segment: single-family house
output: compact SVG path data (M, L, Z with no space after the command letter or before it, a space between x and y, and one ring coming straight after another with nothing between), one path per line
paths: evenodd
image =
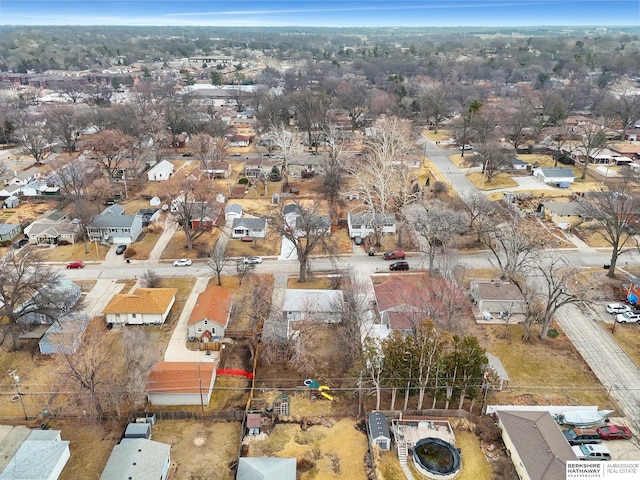
M174 173L174 164L166 160L162 160L151 168L147 172L148 181L165 181L171 178Z
M282 209L282 214L285 228L294 229L296 226L297 219L302 215L299 205L295 203L291 203L283 206Z
M194 215L189 221L190 227L194 229L211 230L217 225L221 218L223 204L215 202L212 202L205 205L196 205L192 211Z
M213 165L208 165L208 167L203 169L202 172L208 174L210 178L223 179L229 178L232 172L231 163L226 161L222 161L217 164Z
M542 208L542 212L546 220L552 222L561 229L569 229L578 225L585 221L585 210L579 202L543 202L541 206Z
M473 302L481 312L488 312L493 313L508 312L511 314L525 314L527 310L527 303L522 293L515 284L506 281L483 279L473 279L470 283L470 294Z
M245 237L260 238L265 238L267 231L267 220L263 218L251 218L243 217L234 219L232 225L232 238L241 238Z
M5 198L3 203L4 207L2 208L10 208L8 209L16 208L18 207L20 203L20 199L16 196L11 195L6 198ZM4 198L1 192L0 193L0 198Z
M260 178L269 173L263 168L265 163L262 157L252 157L254 158L247 159L244 166L244 175L248 178Z
M22 229L21 225L17 224L5 223L7 224L0 224L0 244L3 242L11 242L15 238L22 233Z
M242 135L238 134L234 134L236 135L232 135L229 139L230 145L232 147L248 147L251 139L251 137L249 136Z
M640 139L634 142L620 143L613 144L609 146L609 149L617 155L624 156L636 161L640 160Z
M15 309L21 312L20 319L20 323L31 324L51 324L70 312L80 299L82 295L80 286L65 277L61 276L54 281L48 283L31 297Z
M95 240L115 244L130 244L136 241L142 231L142 216L138 215L124 215L102 214L94 217L86 228L87 234L91 241Z
M306 236L309 234L331 236L331 217L328 215L311 215L306 222L300 220L299 218L295 228L299 231L301 236Z
M40 353L44 355L59 354L74 354L82 343L82 337L89 323L89 315L82 313L72 313L63 316L54 322L45 333L39 341L39 347Z
M57 480L70 457L69 441L61 441L61 430L32 430L21 426L15 427L2 424L0 428L0 451L2 451L2 458L0 462L0 480L24 480L28 479L49 480Z
M297 156L294 158L288 159L287 164L287 172L290 177L303 177L303 173L313 172L313 174L320 174L324 173L324 162L321 155L305 155L303 156Z
M19 170L13 171L7 174L3 177L5 185L16 185L23 186L36 179L40 178L40 174L39 170L35 167L31 167L24 170Z
M11 184L7 185L3 185L5 186L0 185L0 198L17 197L20 195L20 191L21 185Z
M488 352L484 352L488 362L487 366L493 373L493 379L498 383L494 383L493 388L501 392L505 387L507 387L510 381L510 378L503 365L499 358L495 356Z
M368 414L367 422L370 441L372 445L378 446L381 450L386 451L390 450L391 446L391 440L389 428L386 416L381 412L372 412Z
M258 457L241 457L239 459L236 476L236 480L296 480L296 470L297 462L296 458Z
M629 128L624 131L623 141L624 140L626 140L631 142L636 141L640 141L640 128L638 128L634 126L633 128Z
M25 235L29 238L29 243L35 245L53 245L74 244L80 228L79 223L68 219L68 213L58 210L53 210L46 213L41 217L26 227L24 230Z
M376 303L382 324L387 326L390 330L398 330L404 332L412 332L424 319L427 309L424 297L419 287L415 284L398 278L395 278L390 281L375 286L374 289Z
M175 296L177 292L177 288L137 288L133 293L127 294L115 294L103 310L107 324L116 325L128 325L132 324L159 325L164 323L175 301Z
M376 229L382 233L396 233L396 220L393 214L374 214L367 212L350 212L348 215L347 220L350 238L359 237L364 238L374 233Z
M288 330L287 334L290 338L294 330L291 327L291 322L298 321L308 321L328 323L334 323L340 321L340 312L343 299L343 292L340 290L318 290L296 289L287 289L284 296L283 309L284 318L288 321Z
M171 464L171 445L147 439L131 439L114 446L99 480L148 479L166 480Z
M511 161L512 166L512 170L517 171L521 171L526 170L528 169L530 165L529 163L517 158L513 158Z
M212 336L223 337L229 321L233 297L231 293L226 289L220 286L213 286L199 294L194 307L187 323L188 333L188 337L192 339L199 339L206 332Z
M236 219L241 218L243 213L243 209L242 205L236 204L228 204L225 208L225 222L231 222Z
M556 422L548 411L515 411L497 410L498 424L501 428L503 441L516 470L519 479L526 480L565 480L567 461L576 461L577 458Z
M156 364L150 374L146 389L149 401L153 405L165 406L174 405L209 405L216 377L218 363L214 361L206 362L160 362Z
M27 197L36 197L46 195L50 188L46 181L41 179L35 179L24 185L20 186L19 192L20 196ZM59 187L52 187L51 195L59 194Z
M561 188L568 188L575 180L575 176L571 168L559 167L551 167L545 168L541 167L537 167L532 170L533 176L543 183L557 186Z

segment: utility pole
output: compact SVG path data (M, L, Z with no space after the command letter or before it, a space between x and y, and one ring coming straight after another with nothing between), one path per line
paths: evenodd
M203 414L204 416L204 402L202 388L202 381L200 369L200 364L198 364L198 370L199 388L200 398L202 415Z
M8 374L11 376L15 382L14 387L15 385L17 393L21 404L25 420L28 420L28 416L26 410L25 404L24 403L23 394L21 391L19 386L20 378L17 374L17 370L14 370Z

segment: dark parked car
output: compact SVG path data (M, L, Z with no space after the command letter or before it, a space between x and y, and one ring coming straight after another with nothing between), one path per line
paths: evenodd
M13 245L14 249L19 249L23 247L29 243L29 242L28 238L25 237L15 242L14 243Z
M409 266L408 262L404 261L399 261L401 262L396 262L390 265L389 268L392 271L405 270L409 270Z
M398 259L402 260L405 259L405 252L402 250L396 250L392 251L385 252L382 257L386 260L391 260Z
M601 439L599 434L595 429L583 428L575 428L563 431L563 433L570 445L595 444L601 443Z
M118 246L115 252L118 255L120 255L124 253L127 248L127 246L125 245L121 245L119 246Z

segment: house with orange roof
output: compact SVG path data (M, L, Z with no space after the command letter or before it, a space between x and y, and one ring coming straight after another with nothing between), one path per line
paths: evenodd
M199 294L198 298L187 323L188 331L188 337L191 339L202 339L204 334L209 338L212 336L223 337L229 321L231 308L233 299L231 292L220 286L213 286Z
M107 325L131 325L135 324L142 325L160 325L164 323L175 301L175 297L177 292L177 288L137 288L134 292L127 294L120 294L114 295L103 311Z
M150 374L146 389L149 402L153 405L167 406L172 405L209 405L216 377L218 362L212 361L205 362L160 362L155 365Z

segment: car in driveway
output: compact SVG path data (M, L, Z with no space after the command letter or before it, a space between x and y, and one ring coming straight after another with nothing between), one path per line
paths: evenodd
M190 259L179 259L174 261L173 265L177 267L189 266L192 265L192 260Z
M81 261L75 261L67 264L66 267L68 269L79 269L84 268L85 264Z
M404 260L406 255L404 251L402 250L392 250L394 251L389 251L384 253L383 256L384 260L396 260L394 259Z
M262 263L263 259L259 256L251 256L249 257L244 257L243 262L245 264L258 264Z
M608 449L605 445L580 445L578 446L573 446L571 447L578 460L599 461L611 460L611 455Z
M125 245L119 245L115 251L116 255L120 255L124 253L127 248L127 246Z
M464 144L459 147L459 150L464 151L469 151L473 149L472 145L468 144Z
M611 303L606 306L606 311L611 314L622 314L627 312L631 310L630 306L619 303Z
M628 439L632 438L633 434L629 428L623 425L607 425L596 429L601 439L605 440Z
M616 322L621 323L639 323L640 325L640 313L633 311L629 311L624 313L616 315Z
M596 430L592 428L573 428L568 430L564 430L563 433L569 444L573 446L575 445L590 444L600 444L601 440L600 436Z

